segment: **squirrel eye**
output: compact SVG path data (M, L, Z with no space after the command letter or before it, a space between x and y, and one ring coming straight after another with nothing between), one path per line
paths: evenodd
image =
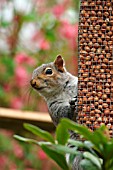
M51 75L53 73L51 68L47 68L45 72L47 75Z

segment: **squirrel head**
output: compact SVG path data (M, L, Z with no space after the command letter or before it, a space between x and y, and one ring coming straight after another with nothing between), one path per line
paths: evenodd
M33 71L32 78L30 82L31 86L36 90L43 96L46 98L48 98L48 96L54 95L60 91L63 87L68 77L67 72L65 68L65 64L63 58L62 59L61 55L58 55L55 60L56 61L46 64L44 64L38 67Z

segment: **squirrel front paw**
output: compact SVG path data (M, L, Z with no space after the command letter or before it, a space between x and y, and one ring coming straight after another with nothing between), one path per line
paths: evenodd
M77 100L77 96L76 96L69 101L70 106L72 109L76 109L76 107L77 103L76 105Z

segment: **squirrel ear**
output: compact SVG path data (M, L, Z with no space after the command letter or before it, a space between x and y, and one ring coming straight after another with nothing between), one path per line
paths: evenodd
M65 72L64 66L65 64L63 58L62 59L61 55L58 55L54 62L55 66L56 67L58 71L63 72Z

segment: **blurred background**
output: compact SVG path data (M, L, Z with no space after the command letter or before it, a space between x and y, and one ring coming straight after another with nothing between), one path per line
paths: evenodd
M72 74L77 75L77 43L78 29L79 7L79 0L14 0L0 0L0 107L10 108L15 109L24 110L28 110L42 112L47 111L46 105L44 101L36 92L31 89L29 82L30 81L32 72L35 68L43 63L46 63L54 60L57 55L61 54L64 59L65 59L66 63L67 70L71 72ZM14 133L13 131L8 131L0 128L0 169L3 170L36 170L34 169L44 170L46 166L46 170L53 170L58 169L54 163L49 160L42 150L34 146L29 145L17 142L12 137Z

